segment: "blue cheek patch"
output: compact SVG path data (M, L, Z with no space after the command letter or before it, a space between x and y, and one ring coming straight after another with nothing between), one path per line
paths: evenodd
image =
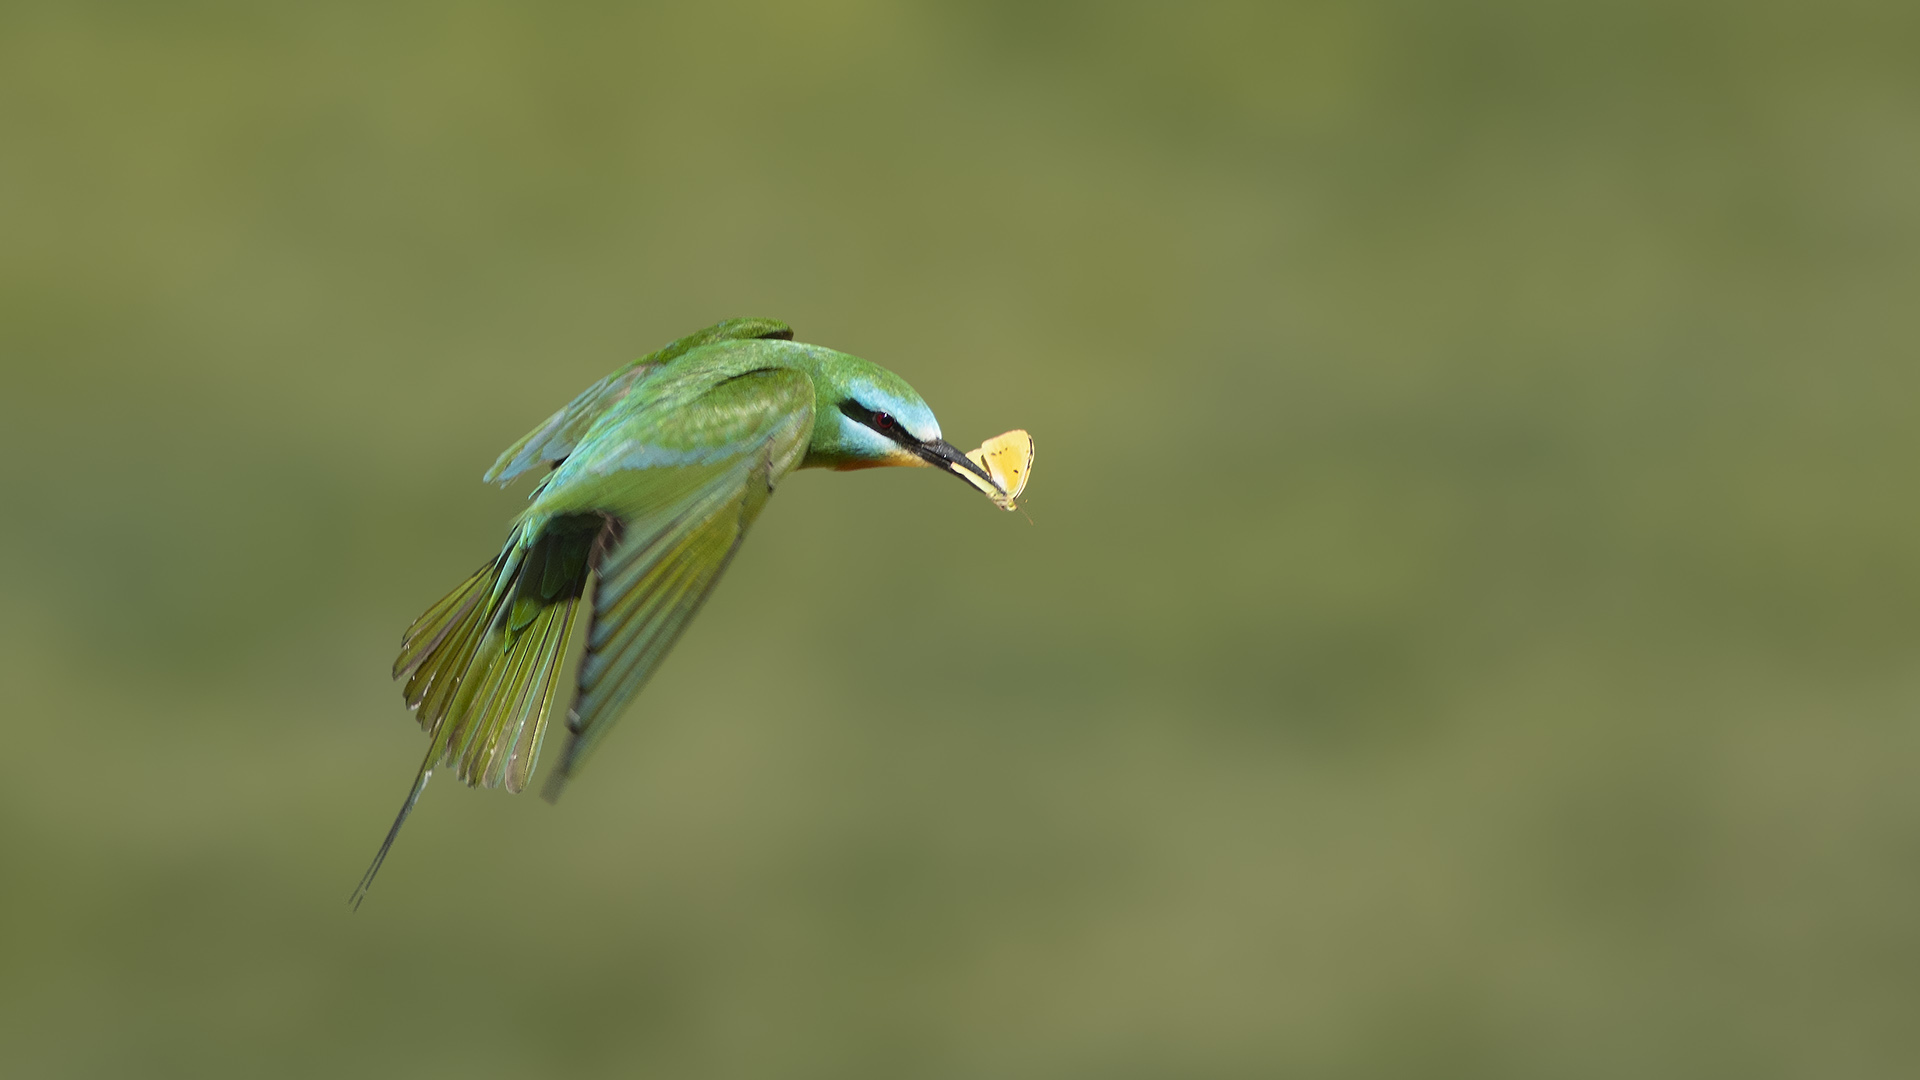
M856 455L873 460L884 459L898 452L900 448L894 443L863 425L843 416L839 423L843 444Z

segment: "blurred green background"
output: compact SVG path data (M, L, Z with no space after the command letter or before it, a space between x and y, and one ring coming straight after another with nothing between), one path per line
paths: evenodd
M1909 3L875 3L685 5L8 3L0 21L0 695L9 764L0 792L0 1051L19 1077L617 1076L838 1078L1909 1077L1920 1066L1920 9ZM1028 522L927 473L800 474L785 485L701 620L561 805L436 783L358 916L344 905L424 749L386 673L402 627L494 550L524 493L479 484L495 453L603 372L684 332L737 314L768 314L906 376L961 445L1023 425L1040 443Z

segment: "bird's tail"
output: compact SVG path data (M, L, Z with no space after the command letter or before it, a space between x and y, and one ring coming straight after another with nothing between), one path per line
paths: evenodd
M549 520L530 538L522 531L500 554L426 612L406 631L393 677L406 680L403 696L432 740L407 799L351 901L357 908L437 765L453 767L466 785L524 790L538 758L578 602L586 582L596 546L610 529L599 514Z

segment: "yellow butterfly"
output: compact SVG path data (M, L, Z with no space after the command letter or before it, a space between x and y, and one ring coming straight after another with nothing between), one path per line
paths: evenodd
M1035 455L1035 444L1027 430L1015 429L989 439L965 456L988 473L999 486L997 491L980 478L960 472L1002 508L1010 511L1017 509L1016 500L1024 490L1030 476Z

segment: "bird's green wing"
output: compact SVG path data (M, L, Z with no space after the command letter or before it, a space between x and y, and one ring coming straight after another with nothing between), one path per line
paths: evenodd
M628 393L651 373L694 348L719 341L770 338L792 340L792 328L779 320L760 318L739 318L724 321L686 336L619 369L595 383L500 455L483 479L487 482L507 483L536 464L563 460L597 419L625 399Z
M550 798L581 768L584 760L680 636L725 569L776 484L803 458L813 421L813 385L806 375L788 369L756 371L725 380L692 400L645 411L618 432L595 433L594 445L582 450L581 481L567 485L567 473L556 473L555 501L590 504L612 515L618 538L597 562L591 622L568 723L570 741L547 790Z

